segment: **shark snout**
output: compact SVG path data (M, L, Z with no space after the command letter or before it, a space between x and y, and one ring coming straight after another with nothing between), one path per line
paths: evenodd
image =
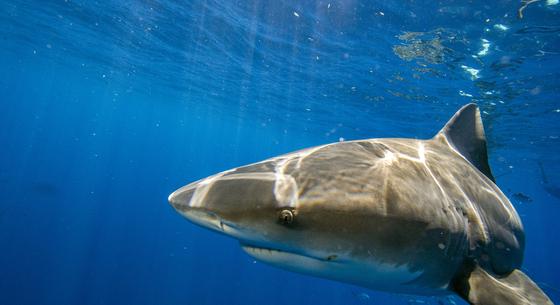
M176 210L180 210L188 207L193 196L196 190L197 183L192 183L185 186L175 191L168 196L168 201Z
M198 189L200 193L200 188L204 186L204 180L200 181L194 182L178 189L168 196L168 200L171 206L182 215L194 223L215 230L221 230L222 226L222 222L215 212L211 211L206 208L201 206L193 199Z
M276 224L278 204L275 188L279 184L275 182L277 176L272 173L253 172L245 173L228 171L191 183L178 189L169 196L168 200L172 207L183 216L195 224L241 239L250 239L254 237L248 237L247 232L261 230L254 225L261 222Z

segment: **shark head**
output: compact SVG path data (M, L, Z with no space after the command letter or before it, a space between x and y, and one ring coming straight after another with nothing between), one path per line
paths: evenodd
M423 223L412 229L413 224L391 224L384 218L380 218L368 211L363 203L340 205L340 198L349 195L332 186L333 182L340 184L340 167L332 163L325 167L321 155L322 151L332 153L333 149L349 150L347 162L353 162L352 150L357 149L355 144L350 143L346 146L319 147L306 150L223 172L189 184L172 193L169 197L169 202L178 212L193 223L237 239L243 250L256 259L277 267L315 276L344 281L368 287L383 287L385 282L406 282L418 276L417 271L410 271L405 263L392 261L400 251L400 244L405 243L413 244L418 235L409 231L422 232ZM392 238L385 230L390 231L399 238ZM362 198L347 198L351 200L363 201ZM342 163L342 167L353 166ZM371 198L369 192L364 198ZM384 244L383 248L379 247L380 242ZM349 178L348 183L353 184Z
M274 170L282 160L274 159L228 171L191 183L172 193L169 197L170 204L182 215L192 222L201 226L237 239L245 251L256 258L272 264L284 266L290 259L294 264L297 260L324 262L334 261L339 257L327 243L322 244L318 241L333 238L311 228L327 226L326 219L323 224L313 208L297 209L298 188L293 177L283 174L279 174Z

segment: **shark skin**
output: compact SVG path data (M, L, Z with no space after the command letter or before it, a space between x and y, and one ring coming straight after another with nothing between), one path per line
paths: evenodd
M427 140L386 138L341 142L305 149L220 173L186 185L169 195L169 202L177 211L191 222L237 239L248 254L263 262L292 271L349 283L377 290L424 295L438 295L456 293L472 304L553 304L546 295L520 269L525 243L522 223L512 204L495 183L488 162L485 137L479 110L475 104L468 104L459 110L435 137Z

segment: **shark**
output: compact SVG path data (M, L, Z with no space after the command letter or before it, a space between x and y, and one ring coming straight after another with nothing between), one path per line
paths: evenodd
M237 239L242 249L257 260L292 271L388 292L424 295L457 294L471 304L495 305L502 304L553 304L547 295L521 270L525 241L524 231L521 220L512 204L496 184L489 165L486 138L479 109L476 104L467 104L461 108L433 138L424 140L409 138L379 138L340 142L304 149L219 173L183 186L169 196L168 201L177 212L195 224Z

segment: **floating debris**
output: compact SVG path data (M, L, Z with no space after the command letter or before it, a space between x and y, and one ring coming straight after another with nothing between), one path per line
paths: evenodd
M501 24L496 24L495 23L494 28L501 31L505 31L509 30L509 27L505 25Z
M425 39L419 38L424 35L424 33L418 32L407 32L397 37L406 43L403 45L398 45L393 47L393 52L400 58L407 61L411 61L417 58L423 59L432 64L440 64L444 62L444 53L446 49L442 44L440 38L436 37L431 39Z
M367 293L363 292L359 293L355 293L355 296L360 300L361 300L365 301L370 299L370 297Z
M533 3L540 1L541 0L522 0L521 2L522 6L518 9L518 16L521 20L524 17L523 12L527 6Z
M461 65L461 69L462 68L471 75L471 79L474 80L480 78L479 74L480 70L470 67L469 67L465 65Z
M516 193L511 196L519 203L527 204L532 202L533 201L532 198L520 192Z
M490 44L490 42L488 40L484 39L482 39L482 50L481 50L476 54L479 56L483 56L487 55L489 50Z
M542 0L522 0L521 3L522 4L520 8L518 10L518 16L521 20L524 17L523 12L527 6L533 3L541 1ZM557 5L560 1L558 0L546 0L546 5L550 6L555 5Z
M473 97L473 95L465 92L462 90L460 90L459 93L460 96L471 97Z

